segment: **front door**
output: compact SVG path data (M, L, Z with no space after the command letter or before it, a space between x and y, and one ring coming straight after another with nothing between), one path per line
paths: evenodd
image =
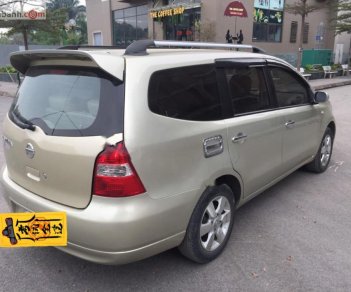
M228 127L228 146L233 167L241 176L244 183L244 195L249 196L258 192L265 186L278 177L282 159L282 141L283 129L280 123L279 114L274 109L274 105L268 93L265 75L265 61L256 60L255 62L248 60L246 64L242 61L227 62L222 69L226 91L229 97L232 109L232 116L226 120Z
M322 116L321 111L314 106L312 100L312 93L308 85L294 72L287 68L271 65L268 70L272 81L277 102L278 108L280 108L276 111L280 113L282 118L281 123L285 126L283 138L283 160L282 171L285 172L297 167L310 158L315 155L319 144L319 135Z

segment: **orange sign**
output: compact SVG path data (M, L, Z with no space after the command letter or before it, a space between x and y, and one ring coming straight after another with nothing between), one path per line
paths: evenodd
M67 230L66 213L62 212L49 212L47 213L18 213L0 214L0 247L18 247L53 246L67 246Z
M181 6L178 7L170 8L153 11L150 12L151 17L155 19L156 18L161 18L169 16L179 15L184 13L185 9L185 7Z

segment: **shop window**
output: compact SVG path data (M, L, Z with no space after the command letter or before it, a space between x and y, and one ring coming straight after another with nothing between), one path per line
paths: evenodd
M124 48L131 44L136 40L148 38L148 5L142 5L140 6L132 7L124 9L113 11L113 16L114 20L113 27L113 37L114 45Z
M282 30L282 26L280 25L274 25L272 24L268 26L268 41L271 42L281 42Z
M124 11L123 9L121 10L114 11L114 18L117 19L123 19L124 17Z
M303 43L306 44L308 43L309 27L309 23L305 23L304 25L303 34Z
M124 9L123 8L124 12L124 17L132 17L136 15L136 7L133 7Z
M148 6L146 5L141 5L143 6L138 6L136 7L137 11L137 13L136 11L137 15L141 15L148 14Z
M277 42L281 42L282 37L283 15L284 0L264 0L266 1L259 0L255 0L254 3L253 19L254 23L253 30L253 35L252 40L254 41Z
M196 32L195 27L195 23L200 20L201 14L201 8L194 8L192 9L186 9L183 14L171 17L165 17L163 20L163 24L165 36L164 36L166 40L194 41Z
M282 32L282 25L278 25L261 23L254 23L253 30L253 41L257 41L276 42L281 42Z
M266 40L268 24L264 24L254 23L253 30L253 40Z

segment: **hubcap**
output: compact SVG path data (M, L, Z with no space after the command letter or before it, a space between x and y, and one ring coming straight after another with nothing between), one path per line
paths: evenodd
M330 158L332 147L332 139L330 135L326 135L322 142L322 145L320 155L320 161L322 166L325 167L328 163Z
M219 247L223 242L228 232L231 221L231 207L229 202L227 198L223 196L218 196L209 203L204 212L202 218L200 229L200 240L203 247L205 249L208 251L213 251Z

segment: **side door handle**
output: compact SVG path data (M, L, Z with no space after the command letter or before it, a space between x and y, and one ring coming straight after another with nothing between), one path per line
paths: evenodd
M206 138L203 142L203 149L205 157L206 158L208 158L222 153L224 148L223 145L223 139L221 135L220 135L208 138Z
M248 136L245 134L241 132L236 135L237 136L232 137L232 142L235 143L244 143Z
M293 128L295 124L295 121L291 120L290 120L286 122L285 125L286 128Z

